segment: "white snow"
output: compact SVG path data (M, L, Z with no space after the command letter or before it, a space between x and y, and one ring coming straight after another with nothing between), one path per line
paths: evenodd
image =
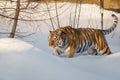
M28 22L24 23L26 22L19 21L18 29L17 30L21 32L21 31L30 33L35 32L37 32L36 33L30 36L22 37L24 38L18 37L14 38L14 39L9 38L5 38L9 35L4 34L0 34L0 80L120 80L120 41L120 37L119 39L120 34L120 30L119 25L120 27L120 22L119 22L117 27L114 32L107 36L106 37L108 43L110 48L113 53L114 54L112 54L108 56L97 55L99 56L89 55L82 55L78 54L73 58L66 58L66 56L65 55L61 56L54 56L52 51L50 47L48 45L48 31L52 29L46 25L44 22L32 22L34 23ZM100 28L100 20L99 7L95 5L92 6L87 4L82 6L80 22L79 28L80 27L89 27ZM74 11L75 6L75 4L66 3L69 5L65 5L66 6L61 9L60 13L62 13L65 9L65 13L59 16L61 26L68 25L70 25L69 22L69 14L67 13L70 13L71 9L66 8L72 5ZM109 28L112 24L112 20L111 16L110 16L113 12L105 10L104 13L105 22L104 24L105 28ZM7 20L3 18L1 18L0 26L0 30L4 32L5 31L10 31L10 26L11 25L7 24ZM119 14L115 13L118 17L119 19L120 15ZM74 17L73 11L72 16L72 20L73 20ZM56 13L52 12L51 12L53 16ZM46 22L50 24L50 21L46 21ZM51 3L50 6L53 6L53 3ZM39 28L41 31L40 33L38 30ZM17 32L17 37L18 35L20 36L19 32L18 34ZM74 22L72 21L71 21L71 25ZM61 3L57 5L62 5L62 3ZM46 6L43 3L42 6ZM113 39L111 37L114 35ZM34 14L34 16L38 16L36 15ZM44 15L42 18L45 17ZM39 19L39 17L36 18ZM40 27L37 26L39 25Z
M54 56L49 53L48 53L29 44L25 42L16 39L2 38L4 39L0 39L0 80L57 80L79 80L79 79L86 80L102 80L119 80L120 78L119 73L120 75L120 69L119 71L120 63L119 65L120 59L120 53L116 53L109 56L79 56L72 59L70 59L59 57Z
M33 46L26 42L21 41L16 39L4 38L0 39L0 80L81 80L79 79L86 80L119 80L120 78L120 69L119 71L120 63L120 52L112 54L108 56L99 56L81 55L73 58L69 58L59 57L52 55L52 52L49 52L49 53L41 49L39 49ZM43 46L45 45L40 45Z

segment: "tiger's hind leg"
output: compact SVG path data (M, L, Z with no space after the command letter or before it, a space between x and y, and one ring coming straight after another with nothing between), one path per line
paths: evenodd
M104 55L108 55L112 53L109 48L110 47L106 46L104 48L99 50L101 54L102 53Z
M111 54L111 51L105 39L102 43L103 44L99 44L97 50L99 52L104 55L108 55Z
M97 55L98 54L96 49L93 49L91 48L87 50L88 54L93 55Z
M111 52L106 40L104 35L100 33L96 35L95 40L96 40L95 47L96 50L103 55L107 55L111 54Z

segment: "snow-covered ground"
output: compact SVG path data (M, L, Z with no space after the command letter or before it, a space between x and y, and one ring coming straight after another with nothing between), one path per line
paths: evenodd
M30 36L22 37L18 37L19 33L17 33L17 35L15 39L5 38L9 35L4 34L0 34L1 39L0 40L0 80L119 80L120 78L120 69L119 71L120 65L120 34L120 30L119 25L120 27L120 22L119 22L117 27L114 32L107 36L106 37L107 40L111 50L113 54L106 56L80 55L73 57L75 58L70 58L54 56L52 53L52 51L48 45L48 31L53 29L49 27L43 22L33 22L35 23L27 22L27 23L19 21L18 27L17 31L21 31L31 33L35 31L36 31L36 33ZM100 28L100 18L99 7L95 5L89 5L85 4L87 5L82 5L80 23L79 27L89 27ZM74 16L74 12L75 4L73 4L67 3L69 4L62 8L64 9L59 9L62 11L61 12L65 10L65 13L59 16L61 26L70 25L71 25L74 22L72 21L71 20L71 24L69 22L69 18L70 18L68 14L72 9L73 11L72 15L72 20L73 20ZM120 20L120 15L116 13L109 11L104 10L104 18L105 22L104 24L105 28L109 28L111 24L112 26L112 21L111 14L113 13L117 15ZM10 29L9 24L7 24L7 20L2 18L0 24L0 29L3 31L8 31L9 33ZM73 9L69 8L71 9L64 10L71 5L72 5ZM50 24L50 21L45 21L49 24ZM35 28L39 26L37 25L41 26L39 28ZM36 29L40 29L41 33L40 31ZM51 12L54 14L56 13ZM61 4L62 3L58 4L61 5ZM113 37L113 38L110 37L114 36Z
M107 56L90 56L88 55L84 56L80 56L73 58L72 59L59 57L51 55L51 52L46 52L45 50L39 49L33 46L28 43L16 39L2 38L4 39L0 39L0 80L81 80L119 80L120 78L120 69L119 71L120 63L120 52ZM43 45L42 45L40 46L45 46Z

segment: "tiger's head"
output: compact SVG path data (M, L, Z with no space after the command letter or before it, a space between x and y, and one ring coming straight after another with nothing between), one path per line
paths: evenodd
M54 31L50 31L50 33L48 37L49 39L49 46L53 48L59 47L60 48L64 48L66 46L67 42L66 32L64 31L60 31L62 30L58 29Z

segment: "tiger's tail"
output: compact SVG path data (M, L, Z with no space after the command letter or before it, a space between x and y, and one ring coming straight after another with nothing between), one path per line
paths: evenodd
M116 28L118 21L118 17L114 14L110 15L113 17L114 21L113 25L109 28L105 30L102 30L103 34L105 35L111 33L113 30L114 32L115 27Z

